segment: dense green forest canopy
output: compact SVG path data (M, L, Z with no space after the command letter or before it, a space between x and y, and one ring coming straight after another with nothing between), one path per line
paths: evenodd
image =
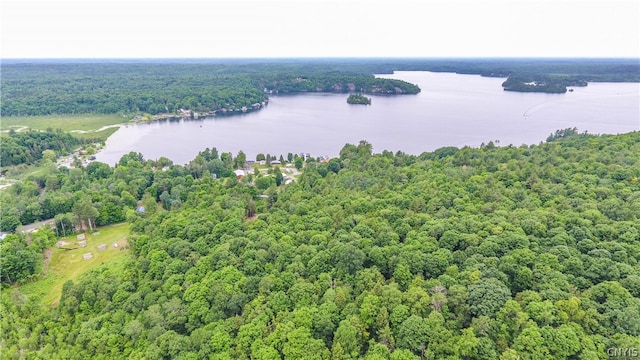
M60 155L68 154L78 146L89 142L92 140L83 140L76 138L69 134L58 131L47 131L43 132L37 131L16 132L10 131L7 136L2 137L2 145L0 148L0 166L10 166L22 164L33 164L40 160L46 155L48 150L51 157L54 161Z
M2 93L2 116L65 114L95 114L174 113L180 109L203 112L208 112L220 109L238 109L266 101L269 93L334 92L351 92L393 94L415 94L421 90L416 86L400 80L376 79L373 74L391 73L397 70L422 70L502 77L509 77L504 86L506 90L525 91L564 92L567 85L583 85L590 81L640 81L640 63L633 59L257 59L177 60L3 60L1 81ZM534 81L547 85L534 87L523 85Z
M96 113L100 114L175 113L180 109L203 112L209 112L221 109L235 110L266 101L269 93L332 92L345 92L356 91L385 94L415 94L421 90L416 86L400 80L376 78L371 74L336 68L328 73L321 68L290 66L286 64L271 65L160 63L110 63L66 63L2 64L2 115L7 116Z
M184 167L173 165L166 159L151 162L132 152L122 158L115 168L95 162L85 168L52 170L51 175L31 178L1 193L2 211L9 207L14 221L30 221L41 210L56 218L56 233L80 225L131 222L129 241L133 255L122 272L101 268L65 285L58 307L42 308L37 298L21 294L19 286L7 287L10 282L36 281L42 271L40 252L53 241L53 230L27 241L20 235L10 235L0 243L3 287L0 312L0 347L4 358L136 359L605 359L612 349L640 349L640 133L594 136L568 129L551 134L547 142L529 146L443 148L416 156L386 151L375 153L367 141L345 145L338 157L327 163L307 159L300 179L288 185L277 181L280 168L269 174L251 174L239 180L231 171L246 159L209 148ZM134 212L138 199L145 203L146 213Z

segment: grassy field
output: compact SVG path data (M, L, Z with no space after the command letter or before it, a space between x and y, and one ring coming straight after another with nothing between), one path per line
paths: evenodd
M39 298L42 304L48 306L58 304L64 283L69 280L76 281L81 275L86 273L90 270L102 266L107 266L112 269L122 268L130 256L126 240L129 229L129 224L120 224L111 226L98 228L98 232L86 236L86 247L79 247L76 236L70 236L59 240L67 243L63 248L77 248L72 250L66 250L56 247L52 250L50 259L45 267L46 275L40 280L21 286L20 291L25 294ZM93 258L85 260L83 255L91 252ZM97 249L101 245L106 245L106 249L102 250ZM118 247L113 246L118 243Z
M118 130L118 127L110 127L98 132L76 133L72 133L73 136L78 138L87 139L92 139L100 141L106 141L109 136L110 136Z
M75 137L84 138L96 139L100 141L104 141L117 130L117 127L102 128L128 122L128 118L116 115L98 115L86 114L84 115L60 115L38 116L3 117L0 122L0 133L4 135L10 130L19 131L23 131L28 128L37 130L60 129L65 132L71 132Z
M129 120L117 115L96 115L88 114L86 115L59 115L37 116L3 117L0 123L0 130L7 131L12 128L16 129L25 126L33 129L44 130L49 128L54 129L60 129L66 132L74 130L89 131L95 131L105 126L113 125L123 123Z

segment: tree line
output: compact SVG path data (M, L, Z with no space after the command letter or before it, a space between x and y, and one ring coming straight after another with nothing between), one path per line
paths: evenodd
M98 114L175 113L180 109L207 112L223 108L238 109L266 101L269 93L328 92L352 92L394 94L415 94L421 90L416 86L400 80L375 78L372 74L387 74L396 71L435 71L498 77L508 77L503 86L506 90L522 91L565 92L567 86L583 86L589 81L640 82L640 65L631 59L364 59L297 60L293 59L257 60L248 59L231 61L137 62L87 62L81 63L48 61L27 63L3 61L2 90L2 116L20 116L62 114ZM523 85L533 81L546 85L535 87Z
M163 113L174 114L182 109L200 112L209 112L224 108L232 111L267 101L269 92L281 93L302 92L347 92L354 88L360 91L390 94L414 94L420 91L418 87L400 80L378 79L371 74L350 71L336 71L327 75L317 68L309 67L298 70L282 64L274 68L270 66L229 66L222 64L208 64L156 63L144 64L110 63L46 63L42 64L3 64L2 88L3 116L21 116L63 114L125 114L148 113L153 115Z

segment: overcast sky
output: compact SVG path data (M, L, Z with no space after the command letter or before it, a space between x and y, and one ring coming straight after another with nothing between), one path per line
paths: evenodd
M182 0L93 0L69 1L1 0L1 58L132 58L251 57L627 57L640 58L640 0L468 0L396 0L390 1L368 0L232 0Z

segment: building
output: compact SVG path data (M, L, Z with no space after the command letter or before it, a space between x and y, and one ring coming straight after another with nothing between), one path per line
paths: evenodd
M239 180L243 178L243 177L247 175L246 174L244 170L238 169L234 171L234 172Z

